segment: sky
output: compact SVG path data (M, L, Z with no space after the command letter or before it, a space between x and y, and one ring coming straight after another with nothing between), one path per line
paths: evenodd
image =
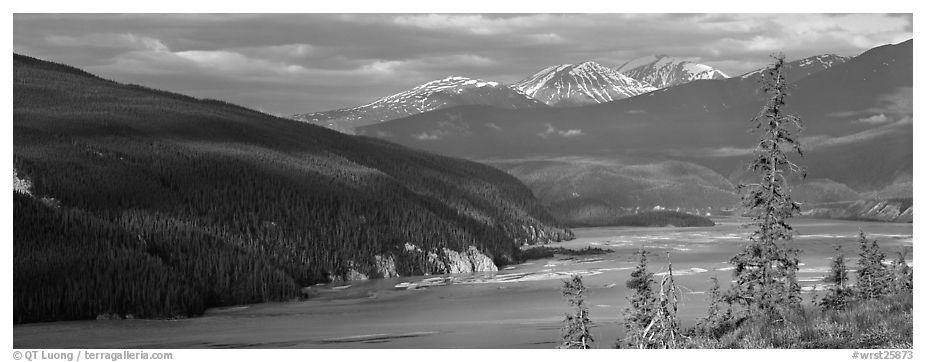
M109 79L172 91L202 98L220 99L280 116L358 106L432 80L455 75L511 84L551 65L592 60L613 68L637 57L659 54L694 60L735 76L767 65L770 53L783 52L790 60L826 53L854 56L876 46L904 41L913 37L912 14L723 14L124 14L14 14L13 49L17 53L75 66Z

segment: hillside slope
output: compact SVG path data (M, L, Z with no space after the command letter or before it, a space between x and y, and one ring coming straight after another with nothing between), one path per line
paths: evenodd
M391 141L439 153L476 159L498 159L579 156L610 157L629 155L657 160L672 159L705 166L737 183L743 175L742 166L751 153L756 137L748 134L749 122L764 104L754 77L699 80L612 102L581 107L510 111L473 106L446 109L360 128L358 133L381 136ZM795 76L786 111L800 115L807 126L801 136L808 155L803 161L813 178L827 179L849 186L857 192L869 192L888 187L912 175L912 39L902 43L877 47L844 62L837 58L809 62L810 67L791 66ZM438 135L431 139L414 138L421 134Z
M294 115L293 119L333 129L348 134L353 134L357 127L379 123L429 111L463 105L485 105L505 109L519 109L545 107L544 104L508 86L493 82L463 77L452 76L446 78L425 83L408 90L379 99L366 105L329 111Z
M571 232L557 224L523 184L499 170L473 162L429 154L373 138L348 136L328 129L271 116L219 101L205 100L109 81L70 67L14 54L14 178L19 188L14 193L14 322L93 318L105 314L164 317L198 314L208 307L287 299L296 296L300 286L336 280L491 268L517 259L520 244L549 242L571 237Z
M485 162L513 175L526 184L557 219L574 226L613 225L624 216L656 208L683 211L699 214L705 214L738 204L738 197L735 193L735 187L722 176L704 167L681 161L642 162L617 158L564 157L551 159L526 159L490 160Z
M865 220L876 221L913 223L913 202L912 198L893 198L891 199L874 199L860 200L852 202L843 202L816 204L806 208L802 211L801 215L816 218L829 218L855 220Z

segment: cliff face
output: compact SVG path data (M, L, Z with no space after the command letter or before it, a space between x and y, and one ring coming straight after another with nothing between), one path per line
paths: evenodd
M458 252L444 248L444 260L446 268L446 273L456 274L457 273L465 273L487 271L497 271L498 269L491 258L481 252L472 245L464 251Z
M421 261L421 270L410 273L401 273L396 261L397 257L390 255L375 255L375 270L370 275L363 273L352 267L345 278L333 277L333 281L356 280L366 280L372 278L391 278L405 275L420 274L428 275L433 274L454 274L491 271L497 271L498 269L491 257L480 251L474 246L470 246L462 251L457 251L447 248L443 248L438 251L425 251L414 245L407 243L399 258L412 258Z
M873 200L861 200L849 203L837 203L821 204L802 212L802 215L817 218L826 218L860 220L866 220L890 222L904 222L908 223L913 221L913 202L911 198L894 198L896 199Z
M525 237L515 239L523 245L544 244L571 240L575 238L574 234L570 229L550 226L539 223L529 225L525 225L521 227L524 232Z

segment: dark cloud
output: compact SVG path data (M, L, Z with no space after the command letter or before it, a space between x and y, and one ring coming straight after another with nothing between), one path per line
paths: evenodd
M792 59L824 53L854 56L874 46L911 39L912 18L910 14L403 14L35 14L15 14L14 19L14 51L77 66L118 81L138 83L197 96L222 99L274 113L287 114L326 110L359 104L432 80L454 74L511 83L549 65L594 60L613 67L643 55L660 54L693 58L736 76L765 64L769 53L783 51Z

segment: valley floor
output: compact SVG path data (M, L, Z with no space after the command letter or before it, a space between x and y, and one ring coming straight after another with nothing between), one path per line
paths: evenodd
M684 293L680 310L683 326L690 325L705 312L709 277L716 275L723 284L730 280L729 258L738 250L747 231L739 226L743 219L717 219L718 226L687 228L576 228L576 239L556 246L579 249L591 246L615 251L603 255L563 256L536 260L505 268L496 273L392 278L313 287L319 296L304 302L271 303L211 310L203 317L177 320L127 320L39 323L14 326L14 348L210 348L233 347L264 348L552 348L558 344L562 317L569 309L559 292L561 280L574 273L582 274L589 291L590 318L596 323L592 331L598 348L610 348L622 335L621 312L627 306L625 282L634 263L632 253L643 243L653 254L649 268L658 273L665 270L665 252L669 252L677 280ZM876 239L890 259L902 248L912 247L912 224L898 224L829 220L799 219L793 224L799 233L794 245L803 250L799 279L807 291L806 301L814 285L820 285L829 263L833 245L843 245L850 265L854 265L855 237L860 225L872 239Z

